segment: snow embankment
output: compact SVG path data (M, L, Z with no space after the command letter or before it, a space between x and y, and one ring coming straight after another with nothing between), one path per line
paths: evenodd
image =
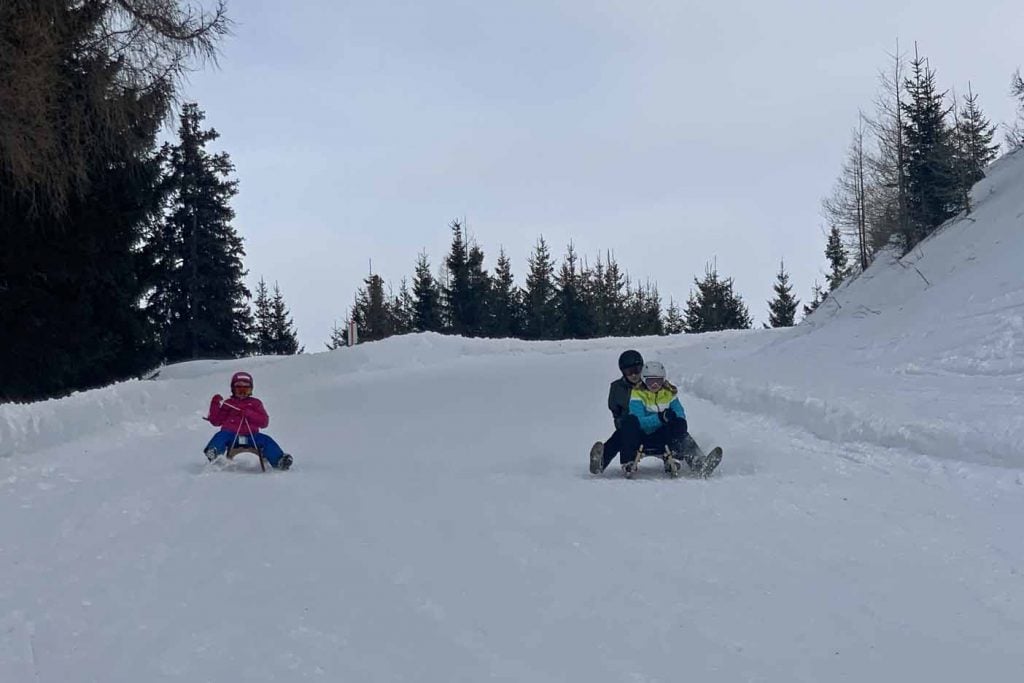
M999 398L988 400L983 397L967 411L958 410L959 399L953 399L915 387L902 391L892 387L884 391L877 385L860 393L851 390L850 385L815 386L758 382L743 377L696 374L681 379L681 391L724 407L764 415L778 422L799 427L822 439L839 443L865 443L888 448L904 449L928 456L998 467L1024 467L1021 450L1024 427L1019 412L1016 417ZM986 414L985 405L995 412Z
M973 213L954 218L902 259L884 251L864 273L840 286L804 323L755 348L740 339L697 363L681 357L685 370L679 382L685 391L723 406L762 414L803 428L824 439L908 449L931 457L1024 469L1024 267L1024 152L1002 158L972 191Z

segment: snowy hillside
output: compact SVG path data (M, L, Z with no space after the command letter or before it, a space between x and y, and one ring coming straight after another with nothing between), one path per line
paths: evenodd
M710 371L697 370L683 379L687 390L721 405L768 414L789 424L798 425L823 438L838 442L857 441L902 448L944 459L1024 468L1024 152L999 160L972 192L973 213L965 219L954 219L900 261L883 253L863 275L845 284L805 323L764 348L760 341L715 349Z
M1024 666L1024 277L1024 155L1002 161L976 189L973 219L948 226L897 265L882 259L807 324L792 330L565 343L466 340L421 334L329 353L173 366L156 377L37 404L0 408L0 681L50 683L70 681L767 681L1016 681ZM680 386L694 436L705 446L722 444L727 454L715 478L668 480L652 464L628 482L612 467L600 478L586 473L588 446L611 432L604 399L618 353L629 345L664 361ZM213 430L199 418L236 369L250 370L272 417L269 432L296 458L293 471L261 474L253 461L212 467L199 452Z

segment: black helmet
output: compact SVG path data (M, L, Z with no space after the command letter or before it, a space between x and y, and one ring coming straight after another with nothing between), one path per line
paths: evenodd
M643 366L644 362L642 355L638 351L630 349L621 354L618 360L618 366L620 371L624 371L626 368L634 366Z

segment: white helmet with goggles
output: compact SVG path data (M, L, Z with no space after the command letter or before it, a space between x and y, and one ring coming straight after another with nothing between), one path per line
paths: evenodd
M665 369L662 363L657 361L650 361L644 364L641 374L642 379L646 384L649 379L664 381L666 374Z

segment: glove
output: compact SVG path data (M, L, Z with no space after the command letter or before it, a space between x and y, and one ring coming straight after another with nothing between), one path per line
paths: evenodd
M219 414L223 399L221 395L217 394L211 398L208 414L203 419L209 422L213 423Z
M668 424L674 420L679 419L672 409L667 409L658 413L660 421L664 424Z

